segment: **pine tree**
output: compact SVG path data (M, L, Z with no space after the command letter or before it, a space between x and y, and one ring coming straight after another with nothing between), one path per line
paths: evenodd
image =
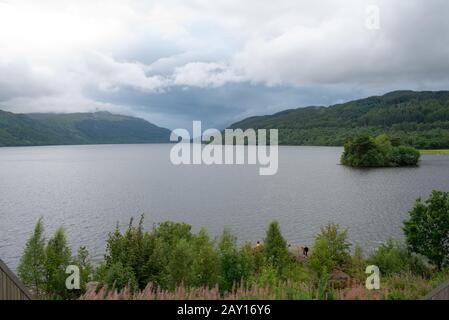
M281 266L283 262L284 262L288 255L287 242L282 236L278 222L274 219L270 224L268 229L266 233L266 236L264 240L263 252L266 260L271 263L276 267Z
M54 236L49 241L45 250L46 254L46 279L47 293L56 298L64 298L67 296L68 292L65 286L65 280L67 276L65 271L71 260L71 251L67 244L65 233L63 227L56 230Z
M40 217L35 226L33 234L27 242L18 269L19 276L25 285L35 290L36 294L39 296L42 292L45 281L45 243L44 234L43 219Z

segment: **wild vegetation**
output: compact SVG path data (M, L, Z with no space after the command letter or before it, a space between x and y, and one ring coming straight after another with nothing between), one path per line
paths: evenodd
M269 225L263 242L255 246L248 242L240 246L230 231L226 229L217 239L211 239L205 228L194 234L190 226L184 223L164 222L156 225L149 231L144 230L143 215L137 225L131 220L126 231L122 233L118 227L108 237L104 259L93 268L85 248L80 248L76 257L72 257L62 229L58 229L50 240L45 241L42 219L38 221L33 234L26 245L19 269L19 275L25 284L31 288L35 294L42 298L69 299L77 298L86 299L419 299L433 288L449 278L449 193L434 191L427 201L417 200L415 207L411 210L409 219L404 222L405 242L389 240L365 257L360 246L352 247L348 240L348 231L334 224L325 225L316 237L310 252L306 258L300 248L289 247L276 220ZM70 264L79 265L81 272L81 290L68 290L64 288L65 268ZM377 265L380 270L380 290L368 290L365 286L367 275L364 271L368 265Z
M387 135L383 134L374 138L366 135L363 135L348 139L344 146L344 151L341 157L341 162L342 164L354 167L387 167L410 166L416 166L420 158L420 152L414 148L400 145L397 144L397 141L392 141Z
M420 153L423 155L449 155L449 149L435 149L431 150L420 150Z
M286 145L307 145L342 146L348 138L360 135L376 136L384 133L403 145L410 146L420 149L436 149L449 148L449 91L430 92L396 91L380 96L376 96L327 107L318 107L314 106L287 110L271 115L251 117L231 125L230 128L279 129L279 143Z

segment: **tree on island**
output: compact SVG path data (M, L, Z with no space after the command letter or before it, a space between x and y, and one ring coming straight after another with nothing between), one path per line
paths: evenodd
M420 156L419 151L411 147L397 145L396 141L392 141L387 135L383 134L374 138L368 135L360 135L349 139L344 146L344 151L341 157L341 164L354 167L387 167L410 166L417 166Z

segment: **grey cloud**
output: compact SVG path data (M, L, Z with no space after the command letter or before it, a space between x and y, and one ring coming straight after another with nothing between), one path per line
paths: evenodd
M256 115L269 114L289 108L294 108L312 105L327 105L349 100L354 97L362 97L368 94L377 93L360 89L355 89L336 86L332 87L305 87L301 88L281 86L268 87L261 85L256 85L246 82L247 83L232 84L211 88L185 87L175 86L164 92L156 93L146 93L128 89L107 93L100 91L90 91L85 93L90 99L107 103L131 106L136 114L145 115L148 120L157 119L159 124L170 128L191 126L192 120L201 120L206 127L223 128L245 117Z
M21 24L15 25L20 39L16 42L0 20L0 47L9 49L0 51L0 103L11 111L85 111L99 108L139 115L168 127L187 126L191 120L201 119L209 126L223 127L246 116L271 113L287 108L315 105L327 105L397 89L449 89L449 2L442 0L346 0L342 1L324 0L319 3L307 0L291 0L267 1L207 0L155 2L136 1L128 3L113 0L105 11L93 0L78 3L81 12L88 12L98 30L91 29L100 38L90 37L91 30L85 34L77 34L77 25L62 26L70 33L67 38L54 31L55 41L42 37L51 48L36 46L32 28L22 28ZM366 5L378 5L380 9L380 30L369 30L365 27ZM32 17L33 3L20 0L21 8L29 8L28 15ZM55 1L43 0L40 8L55 9ZM66 2L58 2L57 8L65 8ZM68 48L58 45L62 38ZM29 32L30 41L19 40L27 36Z

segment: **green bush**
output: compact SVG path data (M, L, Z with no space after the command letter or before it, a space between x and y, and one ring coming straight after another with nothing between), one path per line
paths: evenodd
M321 232L317 236L315 240L311 255L309 259L309 266L321 277L330 272L337 267L342 268L346 267L350 259L350 244L347 240L347 230L340 231L339 225L333 224L329 224L321 228Z
M411 147L401 146L397 146L399 147L394 147L392 150L391 159L391 163L396 166L413 166L417 164L419 160L420 156L420 155L419 151Z
M137 289L137 281L134 273L131 267L125 266L120 262L116 262L108 267L105 271L105 275L103 279L103 283L109 288L124 289L122 288L127 287L131 290Z
M428 274L427 268L422 258L411 253L404 244L398 242L393 240L390 240L385 243L381 244L370 256L367 261L368 264L378 266L381 274L386 275L405 273L410 273L423 276Z
M381 151L377 147L374 139L369 136L365 135L361 135L347 141L344 146L344 151L341 158L341 163L345 165L356 167L379 167L385 165L385 160L384 156Z
M430 197L425 201L418 199L414 207L410 212L410 219L404 222L404 232L406 237L406 241L410 249L415 252L425 256L441 270L441 267L449 264L449 192L433 191Z

